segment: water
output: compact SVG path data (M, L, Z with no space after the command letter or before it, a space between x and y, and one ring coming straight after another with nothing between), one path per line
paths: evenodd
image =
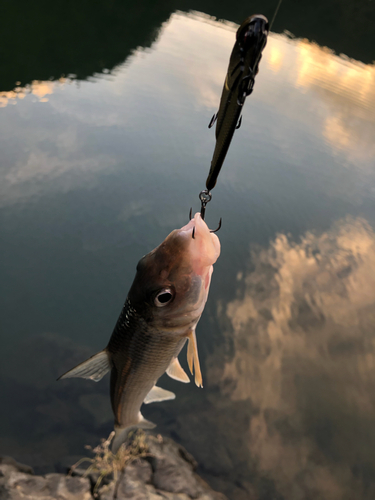
M246 101L242 125L235 135L207 213L207 222L214 228L222 215L222 254L215 267L209 300L197 332L205 389L165 379L160 385L177 393L176 401L146 407L144 413L161 431L185 445L201 464L200 471L213 486L235 499L371 499L375 492L374 374L375 364L375 175L373 161L375 150L375 72L366 29L355 43L343 35L348 22L344 15L332 28L328 10L314 33L303 15L296 23L298 6L282 5L264 53L252 96ZM142 28L127 30L115 21L113 4L104 23L113 20L112 40L104 29L102 43L95 45L95 30L77 17L72 25L82 27L61 39L61 57L49 57L58 47L47 37L57 37L68 21L50 12L57 27L49 32L44 16L38 25L40 36L34 41L49 56L37 61L22 32L16 38L2 76L0 94L0 200L1 254L0 451L36 466L37 471L63 467L111 431L113 421L109 405L108 380L95 384L80 380L55 381L57 376L106 345L133 278L139 258L160 243L171 230L186 223L190 206L199 209L198 192L203 189L214 146L214 132L206 128L218 105L237 22L250 13L202 4L167 6L143 16L134 6L126 20L138 19ZM357 14L370 23L369 6L364 4ZM263 12L271 19L275 5L266 5ZM291 38L282 32L285 28L302 38ZM28 55L29 64L22 64L21 54ZM231 21L216 22L212 15Z

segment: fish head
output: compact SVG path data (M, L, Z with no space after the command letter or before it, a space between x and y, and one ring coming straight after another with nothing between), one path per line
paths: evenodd
M137 272L128 296L130 302L137 311L151 326L159 330L169 331L178 335L183 335L196 325L203 311L207 299L213 266L220 254L220 243L216 234L211 233L201 216L198 212L192 220L180 229L173 230L160 245L140 260L137 266Z

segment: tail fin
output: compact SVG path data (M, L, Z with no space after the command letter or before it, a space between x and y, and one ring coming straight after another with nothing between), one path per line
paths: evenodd
M128 434L131 430L135 428L152 429L156 427L155 424L145 419L139 411L138 418L138 422L134 424L125 427L115 426L115 436L112 442L112 450L113 454L117 453L121 445L126 441Z
M88 379L98 382L111 369L111 365L109 355L106 348L78 365L61 376L57 380L76 377Z

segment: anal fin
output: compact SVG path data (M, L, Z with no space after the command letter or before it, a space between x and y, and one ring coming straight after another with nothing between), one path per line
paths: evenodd
M158 402L175 399L176 395L172 392L161 388L155 385L151 390L146 396L143 402L147 404L154 402Z
M198 353L196 338L195 329L190 332L188 336L189 341L188 346L187 353L187 357L189 368L193 375L193 365L194 367L194 374L195 382L198 387L203 387L202 378Z
M102 379L107 372L111 370L111 366L109 356L106 350L106 348L78 365L61 376L57 380L68 378L76 378L74 377L89 379L97 382Z
M166 371L166 372L171 378L184 383L189 383L190 381L189 377L188 376L181 366L179 362L177 357L172 360L172 361Z

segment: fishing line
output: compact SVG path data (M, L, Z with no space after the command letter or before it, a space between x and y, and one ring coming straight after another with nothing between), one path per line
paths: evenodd
M275 20L276 16L278 13L279 8L282 2L282 0L279 0L279 1L275 10L274 15L270 24L270 26L269 30L271 31L271 29Z

